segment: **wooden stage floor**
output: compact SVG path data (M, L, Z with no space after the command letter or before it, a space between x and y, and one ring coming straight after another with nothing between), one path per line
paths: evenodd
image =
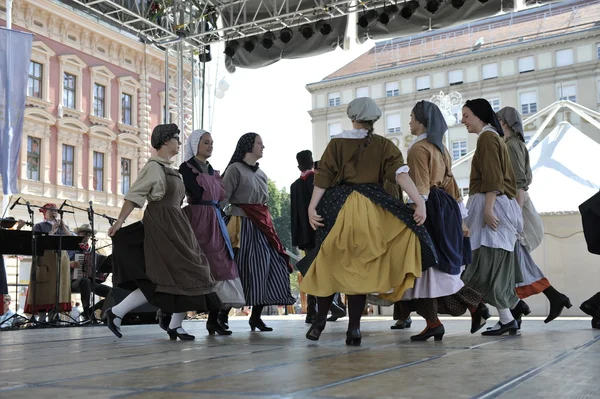
M347 347L344 342L347 318L329 323L319 342L314 343L303 338L308 327L299 316L263 318L276 331L251 333L245 318L231 318L232 336L207 336L204 321L185 322L184 327L198 337L194 342L169 341L166 334L156 325L123 327L123 339L118 339L104 326L0 332L0 398L139 398L216 399L297 398L316 399L347 398L600 398L600 330L591 329L589 319L560 319L546 325L539 319L525 319L521 334L515 337L485 337L469 334L469 319L443 319L447 332L442 342L410 342L408 337L424 329L424 321L416 317L411 329L391 331L391 318L367 318L362 322L363 342L361 347ZM491 319L487 325L493 325L497 320Z

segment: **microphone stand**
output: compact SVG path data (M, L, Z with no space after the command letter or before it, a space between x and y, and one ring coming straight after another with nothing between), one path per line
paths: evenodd
M62 313L67 313L60 309L59 303L60 299L61 266L62 262L62 238L64 234L64 228L63 217L64 213L73 213L75 212L58 209L57 211L60 216L59 227L58 226L59 244L56 259L56 282L55 303L54 307L51 311L51 321L55 321L59 325L61 324L60 315Z

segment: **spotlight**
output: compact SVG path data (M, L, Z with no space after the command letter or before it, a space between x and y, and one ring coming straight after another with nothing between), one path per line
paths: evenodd
M465 1L466 0L451 0L451 5L457 9L459 9L464 5Z
M388 5L388 6L384 8L384 12L381 13L379 17L379 22L383 24L383 25L387 25L391 20L395 18L396 14L400 11L396 5Z
M440 0L427 0L426 4L425 9L432 14L433 14L438 11L438 10L440 6Z
M285 28L281 30L280 35L280 39L284 44L288 44L291 40L293 36L293 33L291 29L289 28Z
M407 20L411 18L414 13L419 7L419 2L416 0L407 1L400 11L400 15Z
M307 24L300 26L300 32L303 37L308 40L309 39L313 36L314 32L313 28L308 24Z
M258 44L258 40L255 35L247 38L243 45L244 49L249 53L251 53L255 48Z
M370 10L361 15L358 20L358 24L361 28L365 29L374 26L377 22L379 18L379 13L375 10Z
M235 40L233 41L227 42L225 48L224 52L228 58L233 58L235 54L239 47L239 42Z
M274 46L274 42L276 39L275 35L273 32L269 31L264 34L262 38L261 43L264 48L268 50L269 49Z
M316 30L320 32L323 36L327 36L328 34L332 32L332 25L324 20L320 20L316 22L315 26Z

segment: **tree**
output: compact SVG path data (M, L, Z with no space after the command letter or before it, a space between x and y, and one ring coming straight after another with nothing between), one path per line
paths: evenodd
M269 198L268 204L275 229L282 243L288 250L293 251L291 239L291 214L290 195L285 188L278 189L273 181L269 180L268 182Z

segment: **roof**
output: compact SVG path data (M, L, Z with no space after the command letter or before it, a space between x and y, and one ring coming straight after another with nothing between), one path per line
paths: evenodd
M538 213L561 213L578 212L578 206L600 190L600 156L600 145L567 122L561 122L537 145L530 152L530 159L533 175L533 182L528 191Z
M434 61L441 59L469 54L473 51L475 44L483 38L483 44L475 51L479 52L503 47L521 45L525 43L581 31L588 29L595 29L599 27L597 22L600 18L600 0L574 1L541 7L531 10L505 14L491 19L442 30L427 32L422 34L379 42L370 50L345 66L324 78L324 81L355 75L371 73L391 68L404 68L415 64Z

